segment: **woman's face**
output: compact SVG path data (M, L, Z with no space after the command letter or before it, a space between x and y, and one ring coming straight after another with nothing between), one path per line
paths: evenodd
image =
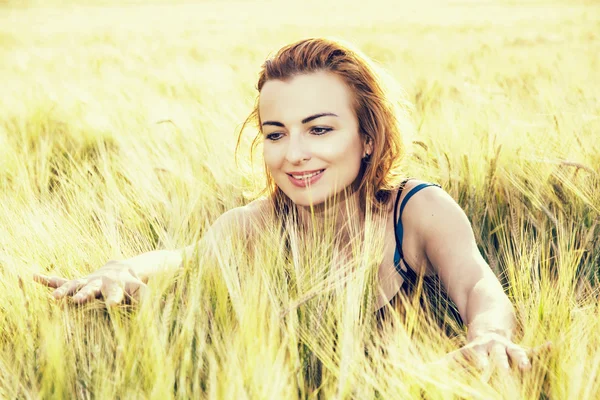
M359 124L352 105L352 94L350 90L340 78L332 73L321 71L296 76L287 81L277 80L267 81L262 88L259 101L259 111L264 141L264 158L268 169L278 187L296 204L300 206L318 205L333 195L340 192L353 183L358 176L365 151L371 153L371 148L367 146L359 131Z

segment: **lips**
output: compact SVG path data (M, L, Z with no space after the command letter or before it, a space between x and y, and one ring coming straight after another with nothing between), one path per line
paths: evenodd
M320 174L325 170L323 169L320 170L306 171L295 173L289 173L288 175L292 176L293 178L301 180L304 179L309 179L316 175Z
M298 187L306 187L313 184L318 181L323 174L326 169L321 169L323 170L304 171L296 173L288 173L289 178L292 184Z

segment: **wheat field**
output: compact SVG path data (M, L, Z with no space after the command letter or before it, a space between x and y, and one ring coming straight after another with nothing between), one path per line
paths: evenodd
M475 1L419 2L375 0L370 2L203 1L199 2L1 1L0 9L0 398L34 398L387 399L413 398L550 399L600 399L600 325L598 300L600 257L600 3L593 1ZM280 255L276 229L265 232L252 258L243 250L243 238L233 237L221 246L218 258L188 262L183 270L149 280L150 296L138 304L106 309L101 299L84 306L54 300L47 289L32 281L33 272L80 278L112 259L122 259L155 249L175 249L196 242L221 212L250 202L264 182L258 152L251 161L249 147L254 132L245 132L237 162L234 153L237 131L254 104L256 79L261 63L284 44L315 35L347 39L382 66L398 81L412 105L413 145L404 163L406 175L438 183L462 205L473 226L480 249L515 305L519 324L516 341L531 348L551 339L554 348L533 360L533 371L524 375L441 366L434 362L465 342L464 331L450 338L407 305L408 322L377 329L348 305L365 291L367 271L361 267L346 286L330 290L322 285L327 248L312 250L294 264L291 286L283 274L290 266ZM376 247L377 235L371 235L362 247ZM369 257L362 257L356 265L368 265Z

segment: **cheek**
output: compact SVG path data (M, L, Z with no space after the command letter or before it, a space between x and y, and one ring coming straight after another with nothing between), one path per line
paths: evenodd
M340 162L349 166L356 164L360 164L362 155L362 148L360 142L356 141L337 141L327 146L324 146L323 150L320 153L326 158L332 161Z
M265 163L270 173L273 173L273 170L277 168L281 163L278 151L271 146L266 144L263 149L263 158Z
M342 156L346 165L347 177L352 180L355 179L359 172L362 164L363 148L362 143L358 140L350 142L345 148Z

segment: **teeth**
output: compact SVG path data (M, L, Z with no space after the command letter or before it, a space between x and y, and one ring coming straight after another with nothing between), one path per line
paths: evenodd
M300 180L305 179L309 179L314 176L319 174L323 171L322 170L310 174L304 175L292 175L294 178Z

